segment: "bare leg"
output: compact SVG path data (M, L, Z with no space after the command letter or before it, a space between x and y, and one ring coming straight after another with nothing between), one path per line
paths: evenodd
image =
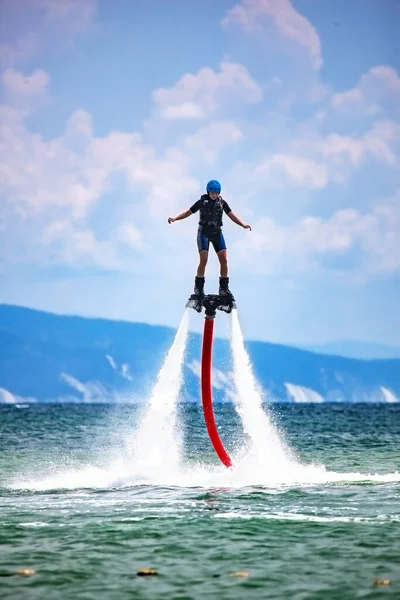
M220 263L220 277L224 278L228 277L228 269L227 254L227 250L226 249L222 250L221 250L217 253L218 259Z
M197 277L203 277L205 276L205 272L208 259L208 252L207 250L203 250L199 252L199 257L200 261L197 270Z

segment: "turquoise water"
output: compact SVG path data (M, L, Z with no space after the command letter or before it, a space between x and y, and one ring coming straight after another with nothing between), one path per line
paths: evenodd
M236 462L233 471L220 465L207 437L200 405L181 405L178 410L179 464L168 467L168 455L160 468L138 469L132 443L139 423L139 409L129 406L46 406L0 407L0 538L2 561L0 584L1 598L48 599L105 599L292 598L299 599L400 597L400 405L290 405L263 408L272 417L279 440L291 460L283 465L275 454L278 442L268 446L265 456L243 456L242 448L245 438L233 405L216 406L216 418L223 441ZM159 574L153 577L137 577L138 568L153 567ZM37 571L30 577L16 576L15 572L25 567ZM377 587L372 584L375 578L391 580L391 584ZM234 571L247 571L248 577L232 577Z

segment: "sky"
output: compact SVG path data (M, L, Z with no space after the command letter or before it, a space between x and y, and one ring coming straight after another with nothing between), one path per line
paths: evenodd
M400 345L400 143L400 1L378 0L190 0L2 0L0 7L0 189L0 301L56 312L177 326L193 284L198 259L196 241L198 214L169 226L166 219L189 208L205 190L208 179L222 182L222 195L252 231L244 230L225 217L223 229L228 249L230 287L236 297L245 338L283 343L312 344L345 339ZM218 283L217 257L211 251L206 276L206 292L216 292ZM193 315L192 328L199 331L203 320Z

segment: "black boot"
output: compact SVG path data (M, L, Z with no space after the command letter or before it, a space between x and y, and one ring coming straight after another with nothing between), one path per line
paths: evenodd
M222 296L230 296L233 300L233 296L229 288L229 277L220 277L219 284L219 295Z
M203 296L204 294L204 290L205 278L196 276L195 279L194 294L198 296Z

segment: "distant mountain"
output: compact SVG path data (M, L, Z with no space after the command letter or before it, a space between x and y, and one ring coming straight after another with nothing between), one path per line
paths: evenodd
M352 358L369 359L389 359L396 358L400 359L400 347L396 347L380 344L355 341L338 341L336 342L329 342L324 344L312 345L300 345L304 349L325 354L341 356Z
M58 315L10 305L0 305L0 403L59 402L138 402L149 394L166 353L176 332L170 328L146 324ZM336 356L330 356L282 345L250 341L246 344L257 380L269 400L286 402L365 401L397 402L400 397L400 360L358 360ZM215 400L230 400L234 392L230 349L227 340L216 339L214 343L214 365L213 380ZM199 363L202 337L198 334L190 334L184 370L183 400L199 401Z

